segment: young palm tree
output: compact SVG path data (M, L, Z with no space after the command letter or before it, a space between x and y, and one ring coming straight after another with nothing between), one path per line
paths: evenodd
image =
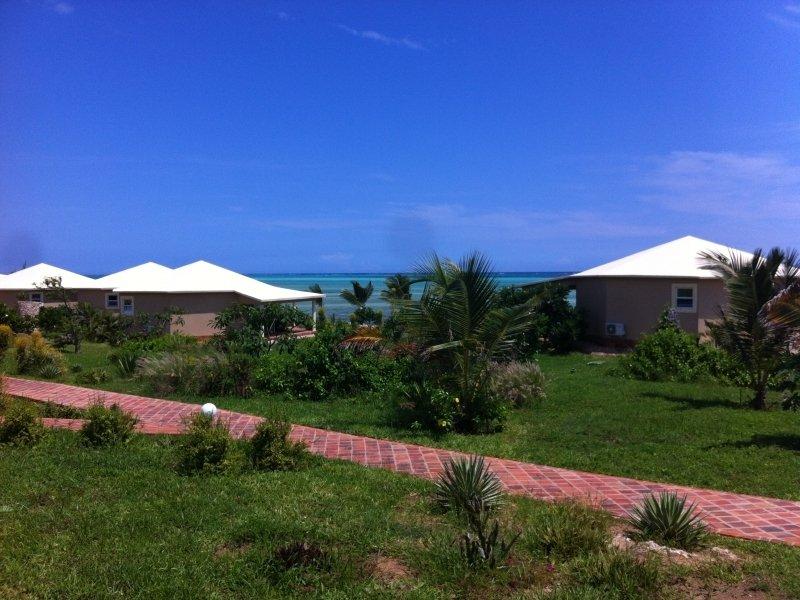
M312 292L313 293L323 294L324 293L319 283L313 283L308 286L308 291Z
M411 300L411 295L410 288L412 284L412 280L404 274L399 273L386 278L385 283L385 289L380 293L381 298L390 303L397 301Z
M366 286L362 286L358 281L351 280L352 290L345 289L340 292L340 297L350 304L358 308L364 308L372 295L375 288L370 280Z
M453 373L464 419L463 428L469 430L480 429L486 393L488 367L490 360L506 353L512 348L515 336L529 325L533 317L529 303L510 307L500 307L498 301L498 287L490 262L478 252L462 258L458 263L434 255L416 269L420 280L426 283L420 300L404 302L399 316L413 340L425 348L428 354L442 357L446 371Z
M758 248L750 260L735 252L728 255L716 252L701 253L701 257L706 261L704 268L714 271L722 277L728 296L727 306L720 309L720 321L708 324L716 343L740 361L747 371L749 387L754 391L751 406L755 409L765 409L769 377L780 369L788 353L789 345L800 330L800 265L796 251L774 248L765 254Z

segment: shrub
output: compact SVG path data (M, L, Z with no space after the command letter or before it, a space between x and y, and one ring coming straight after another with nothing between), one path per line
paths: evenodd
M441 433L452 430L459 410L457 398L448 392L426 381L420 382L398 383L391 394L394 404L396 419L399 425L415 429L421 428L431 431Z
M708 529L693 505L686 505L686 497L680 497L676 494L671 492L664 492L657 496L653 495L646 496L640 505L633 508L627 522L632 529L631 534L634 539L653 540L668 546L689 550L695 549L703 544L708 534Z
M196 349L198 344L195 338L178 334L170 334L140 339L131 339L123 343L108 356L110 361L122 376L129 376L133 374L138 360L144 356L180 351L192 351Z
M108 371L100 367L96 367L86 371L82 371L76 374L75 380L77 383L94 385L108 381L110 377Z
M15 333L31 333L35 327L35 320L31 317L21 315L18 310L10 307L0 301L0 325L8 325Z
M511 550L519 538L519 534L514 535L509 541L501 537L499 522L495 519L490 527L488 512L484 511L479 511L469 515L469 530L464 533L460 542L460 550L469 567L473 569L490 568L488 569L502 568Z
M2 358L5 353L13 344L14 335L13 331L10 326L4 324L0 324L0 358Z
M274 471L284 471L296 469L307 457L307 450L305 444L291 441L288 437L292 426L287 422L270 419L265 419L258 426L254 435L248 445L247 453L251 465L255 470Z
M118 405L114 404L110 407L104 406L102 402L98 400L83 412L86 422L80 430L80 434L83 444L94 448L127 443L133 435L137 419L132 415L122 410Z
M665 327L641 338L633 351L622 360L620 367L622 374L638 379L647 380L666 380L688 382L712 379L728 381L737 377L733 363L725 353L707 344L701 344L696 337L675 327Z
M545 514L541 521L534 528L532 532L535 547L539 549L547 556L564 560L570 560L580 555L601 551L609 545L609 519L607 515L590 509L575 502L565 502L553 505Z
M176 468L181 474L204 474L218 472L224 470L227 465L228 452L232 442L229 431L226 425L220 421L200 413L196 413L188 420L185 432L175 440Z
M601 552L589 554L579 558L571 563L570 572L576 582L588 585L605 593L605 597L625 599L648 599L657 597L663 578L659 565L653 557L641 560L628 553L615 550L606 550Z
M31 334L17 334L14 338L14 344L16 355L17 371L23 374L59 376L65 372L65 364L61 353L50 345L39 332L35 331ZM41 373L44 367L45 373Z
M295 306L275 303L270 303L261 305L240 304L229 307L218 313L213 322L215 328L219 330L218 342L232 343L241 348L247 353L256 354L269 348L271 342L270 338L290 332L296 326L311 328L312 324L310 316Z
M531 404L535 401L545 397L545 378L537 362L523 362L513 361L508 363L494 365L492 369L489 382L491 393L507 400L514 406L519 407Z
M478 512L486 512L495 508L503 502L503 487L499 479L487 466L483 457L478 456L452 458L445 466L436 483L434 498L437 504L445 510L455 510L469 515Z
M21 445L31 445L37 443L44 434L44 428L38 412L34 406L24 402L11 400L6 396L0 396L4 406L4 414L0 420L0 444Z

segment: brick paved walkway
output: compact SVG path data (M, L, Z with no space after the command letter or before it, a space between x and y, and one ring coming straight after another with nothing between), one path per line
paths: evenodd
M550 501L573 498L598 505L616 516L624 516L645 494L672 491L685 495L700 508L707 523L716 533L755 540L777 541L800 546L800 502L656 483L550 467L504 459L488 458L488 463L510 492ZM435 478L449 459L460 454L455 452L295 425L291 437L305 442L312 452L330 458L341 459L431 479ZM174 434L180 432L184 417L200 410L198 405L95 390L48 382L6 378L5 389L11 395L78 408L83 408L100 399L107 404L115 403L140 418L140 430L146 433ZM233 436L242 438L251 435L261 418L255 416L221 410L220 415L228 424ZM75 429L81 425L81 420L50 419L47 424Z

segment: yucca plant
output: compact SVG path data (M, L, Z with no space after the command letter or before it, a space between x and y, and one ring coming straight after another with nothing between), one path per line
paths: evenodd
M490 510L501 504L503 499L503 487L498 477L488 468L483 457L479 456L454 458L448 462L436 483L435 500L444 510L455 510L469 515Z
M469 515L469 530L463 534L460 544L461 554L471 569L486 568L493 569L502 567L511 550L521 535L516 533L510 540L503 539L500 535L499 521L495 520L490 527L488 512L479 509Z
M626 521L632 529L629 533L633 538L641 540L653 540L668 546L688 550L695 549L703 544L708 534L708 528L701 518L694 504L687 504L686 496L680 497L672 492L664 492L658 495L649 495L644 497L641 504L633 508L629 517Z

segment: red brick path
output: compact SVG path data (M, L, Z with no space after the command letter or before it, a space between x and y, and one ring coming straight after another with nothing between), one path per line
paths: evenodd
M800 502L656 483L550 467L504 459L488 458L489 464L510 492L546 500L574 498L600 506L616 516L624 516L646 494L670 490L686 496L700 508L707 523L716 533L755 540L777 541L800 546ZM304 441L312 452L330 458L341 459L431 479L435 478L449 459L460 454L456 452L295 425L291 435L293 439ZM48 382L6 378L5 387L8 394L82 409L100 398L106 404L115 403L140 418L140 430L146 433L174 434L180 432L183 418L199 410L198 405L95 390ZM220 414L235 437L247 437L253 433L260 417L221 410ZM79 428L81 420L49 419L48 425Z

